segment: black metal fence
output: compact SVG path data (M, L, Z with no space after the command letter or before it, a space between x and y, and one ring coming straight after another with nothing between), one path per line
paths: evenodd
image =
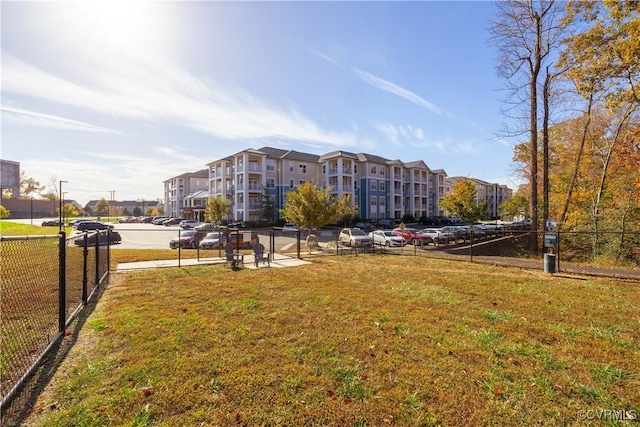
M97 233L85 233L70 240L63 231L56 235L32 236L4 236L0 238L2 318L0 324L0 333L2 337L2 346L0 354L0 393L1 397L0 408L3 421L12 413L26 406L25 402L30 398L24 387L51 351L64 337L66 328L97 294L100 287L109 277L109 245L101 245Z
M339 241L340 229L322 229L312 233L307 230L295 231L276 227L259 229L219 230L201 232L195 241L190 241L172 250L170 242L190 232L174 227L166 227L147 224L124 224L115 226L122 236L122 243L114 247L113 256L118 261L136 258L136 252L156 248L159 258L177 261L170 265L189 265L183 260L190 259L207 260L224 258L224 251L221 246L230 233L236 252L252 254L251 245L258 239L272 256L276 254L307 258L317 256L359 254L363 252L411 256L441 258L508 265L543 270L547 265L555 272L595 275L637 279L640 273L640 232L605 231L593 232L563 232L553 233L554 247L545 247L547 233L543 231L533 233L528 230L491 227L473 229L457 234L450 241L394 247L375 245L371 248L352 247ZM215 243L203 247L203 240L209 233ZM532 238L536 241L537 252L531 254ZM236 234L244 236L236 241Z

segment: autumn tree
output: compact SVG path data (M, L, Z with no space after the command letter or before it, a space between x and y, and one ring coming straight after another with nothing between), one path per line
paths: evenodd
M20 179L20 192L22 196L29 197L33 195L34 193L38 193L42 192L45 188L45 186L40 184L41 183L31 177L27 177L25 172L21 170Z
M284 206L280 211L281 216L285 221L293 223L302 228L316 229L328 224L335 222L341 219L350 212L355 212L354 208L349 197L337 198L331 194L331 187L323 188L319 187L312 182L308 181L298 186L296 190L287 193Z
M96 204L95 212L94 212L96 216L100 216L109 215L109 205L108 201L104 198L101 198Z
M480 201L476 201L476 187L472 180L467 179L463 179L456 184L452 193L444 197L440 202L440 207L444 209L449 216L458 217L467 222L474 222L484 218L487 213L488 203L486 200Z
M0 219L4 219L9 218L10 214L10 211L4 207L5 206L0 205Z
M613 167L620 152L627 152L633 138L629 137L638 126L640 101L640 8L637 1L571 2L567 6L568 13L566 19L571 26L571 35L566 38L559 64L568 66L567 76L575 86L576 92L585 102L585 117L581 140L574 157L572 180L569 185L560 220L563 225L569 219L569 207L575 197L574 190L578 187L579 172L586 169L582 163L590 164L590 176L596 175L592 195L592 226L596 231L600 228L611 187L607 182L614 178ZM594 112L605 119L597 123L591 119Z
M205 215L204 213L205 221L214 224L219 224L223 217L231 212L231 204L229 200L221 196L215 197L210 197L207 204L205 208Z
M529 207L529 203L526 192L524 188L519 188L517 192L510 198L509 198L502 203L499 208L501 217L505 218L515 218L522 217L526 216Z
M70 203L65 203L62 208L62 213L63 223L67 223L69 218L72 217L77 217L79 214L79 212L75 205L74 205ZM58 208L58 212L59 214L59 210Z
M536 233L538 229L538 141L540 125L539 109L544 106L543 125L544 130L550 119L548 112L548 102L551 91L550 85L553 77L560 73L553 70L554 59L553 54L558 45L564 29L561 23L564 3L551 0L537 1L527 0L494 1L497 10L496 18L491 27L492 40L498 51L498 74L505 79L505 87L507 94L503 111L506 117L515 121L504 130L506 137L519 137L528 132L529 192L529 206L532 232ZM538 252L538 240L532 237L530 251L533 254Z

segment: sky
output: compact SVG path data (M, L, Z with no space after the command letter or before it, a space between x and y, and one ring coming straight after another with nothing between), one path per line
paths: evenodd
M1 1L1 159L19 162L25 175L54 188L63 179L65 196L84 204L93 199L149 200L163 197L163 181L183 173L205 169L208 163L249 148L268 146L316 154L339 150L362 152L407 162L422 160L432 169L444 169L449 176L465 176L517 187L512 160L514 142L497 137L506 119L499 113L502 83L496 73L496 53L489 40L488 30L494 6L488 1L330 2L94 1Z

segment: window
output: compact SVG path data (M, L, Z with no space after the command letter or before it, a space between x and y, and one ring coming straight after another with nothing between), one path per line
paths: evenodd
M380 197L379 201L379 205L381 206L385 206L386 204L385 198L384 197Z
M384 192L385 190L386 192L386 186L384 181L381 181L379 184L379 190Z
M370 173L373 175L377 173L377 169L376 165L371 165L370 168Z
M299 172L302 174L306 174L307 169L306 164L301 164L303 163L299 164Z
M372 191L377 191L377 181L375 180L371 180L370 185L371 192Z
M273 160L267 160L266 163L266 170L269 171L275 171L275 161Z
M371 203L372 207L373 206L377 205L377 196L372 196L370 197Z
M326 174L326 165L325 163L322 167L322 173L325 174Z
M303 180L300 180L299 183L299 185L301 185L305 183L307 181Z
M275 179L273 178L267 178L266 181L266 188L275 188Z
M385 167L381 167L380 170L379 174L382 176L385 176L385 172L386 168Z
M290 189L294 189L294 181L295 180L291 179L289 181L289 187Z
M357 164L354 164L354 174L357 174Z
M290 162L289 165L289 172L294 172L294 162Z

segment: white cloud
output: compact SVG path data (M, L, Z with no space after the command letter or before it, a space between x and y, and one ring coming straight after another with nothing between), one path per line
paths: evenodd
M327 55L314 49L307 46L307 49L314 54L327 61L338 67L343 68L342 65Z
M105 133L111 133L120 134L121 132L95 125L87 123L69 119L63 117L29 111L2 105L0 109L3 113L2 120L26 126L43 127L64 130Z
M423 129L414 127L410 125L403 125L397 126L389 123L385 123L377 126L377 129L381 131L390 142L399 146L420 149L438 150L443 153L472 154L477 153L479 149L476 143L468 140L462 141L452 141L449 137L444 140L431 138L425 133Z
M238 88L228 88L211 81L206 81L154 56L127 57L125 62L115 60L87 70L83 74L84 82L78 83L59 78L27 64L3 52L3 71L2 75L3 93L12 93L46 100L121 118L151 122L166 120L203 133L224 139L236 140L272 138L350 147L358 144L357 135L351 132L337 132L325 130L295 110L288 111L269 105Z
M362 80L368 84L377 88L388 92L403 98L418 105L427 109L432 112L441 116L446 116L453 117L453 115L445 110L426 100L414 93L393 83L366 72L355 68L351 70Z

